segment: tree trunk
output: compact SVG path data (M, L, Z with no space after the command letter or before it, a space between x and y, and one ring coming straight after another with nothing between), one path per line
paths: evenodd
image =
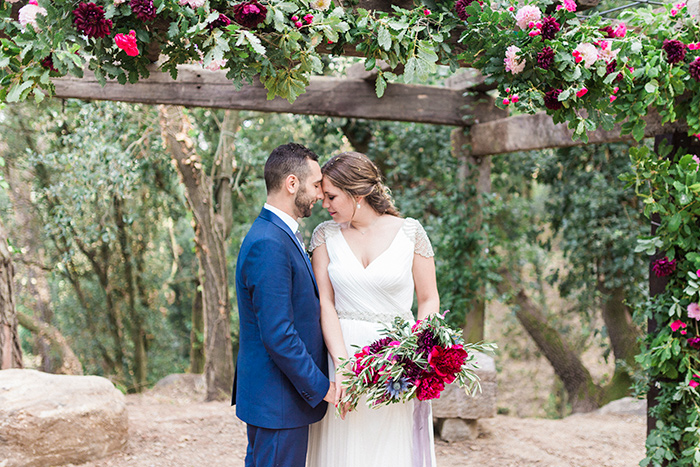
M202 374L204 371L205 363L204 344L203 340L204 332L204 317L202 299L202 294L198 279L195 283L195 295L192 306L192 321L190 353L190 373L195 374Z
M127 312L129 319L130 336L134 349L133 388L135 392L141 392L147 385L147 359L145 337L146 335L141 314L137 308L136 299L136 278L134 272L134 261L128 235L123 208L123 200L116 195L113 200L114 216L117 229L117 237L119 242L124 270L124 280L126 292Z
M20 170L16 168L12 160L8 160L5 168L6 180L10 186L9 193L15 216L15 225L20 226L16 240L17 244L21 247L23 263L17 273L21 276L27 277L26 284L17 290L17 294L22 297L23 304L33 311L35 318L48 324L52 323L53 313L49 283L46 272L41 265L45 264L43 247L40 233L43 225L31 200L31 194L32 180L36 177L28 170ZM44 336L35 333L35 342L34 347L35 353L41 357L41 370L48 373L55 373L61 364L50 352L51 346Z
M18 334L18 324L14 299L14 273L13 264L7 241L7 234L1 220L0 223L0 370L12 368L22 368L22 354Z
M228 280L226 260L226 224L223 216L215 212L212 183L202 170L202 164L195 150L195 143L188 135L192 126L182 107L160 106L160 119L163 138L184 184L189 207L193 214L195 225L195 242L199 268L205 324L205 378L207 389L206 400L217 400L229 398L233 376L233 360L230 327L231 306L228 290Z
M19 324L34 334L49 342L53 350L57 352L60 356L59 364L56 373L70 375L83 375L83 369L79 360L67 342L64 336L54 327L46 323L31 316L18 312L17 315Z
M589 412L600 407L600 401L602 389L594 383L592 377L581 361L577 354L562 338L558 331L549 324L547 318L525 292L515 281L510 272L502 273L503 281L497 284L499 294L508 294L512 297L507 301L513 308L519 321L531 337L552 366L555 372L563 383L569 398L574 413Z
M632 321L630 310L624 303L624 291L622 287L618 287L612 290L606 288L603 284L599 282L598 291L603 295L602 316L605 323L616 363L615 372L611 381L604 389L603 403L618 399L629 394L633 382L632 377L632 369L636 366L635 357L640 351L637 339L640 335L640 331Z

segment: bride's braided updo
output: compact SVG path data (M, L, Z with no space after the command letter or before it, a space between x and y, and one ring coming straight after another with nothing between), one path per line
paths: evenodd
M400 217L400 212L396 209L389 190L382 182L381 174L376 166L366 155L356 152L344 152L333 157L323 165L322 170L323 176L328 178L333 185L344 192L352 198L363 197L369 206L379 214L388 214L393 216Z

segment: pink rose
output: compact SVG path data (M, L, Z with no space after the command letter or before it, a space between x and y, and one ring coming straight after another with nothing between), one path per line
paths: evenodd
M125 51L127 55L132 56L138 56L139 54L134 30L131 30L128 35L119 33L115 35L115 43L117 47Z
M613 33L614 36L620 38L624 38L626 34L627 30L626 24L623 22L621 22L614 28Z
M694 380L692 380L689 382L689 386L693 388L697 387L700 383Z
M588 92L588 89L584 87L582 88L576 92L576 96L580 98Z
M688 305L687 309L688 313L688 317L696 320L700 321L700 305L697 303L692 303Z
M677 320L675 321L669 325L671 328L673 332L679 331L677 329L684 328L688 325L680 320Z

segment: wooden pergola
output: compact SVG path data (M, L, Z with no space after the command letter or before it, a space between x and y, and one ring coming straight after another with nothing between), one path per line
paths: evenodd
M281 98L266 100L267 91L259 83L236 89L222 71L208 71L197 65L181 66L176 80L154 68L149 78L133 84L122 85L110 80L103 88L89 71L83 78L68 77L55 79L55 97L213 108L413 122L453 126L453 154L469 166L478 169L477 192L486 193L491 191L490 173L491 161L489 156L520 151L567 147L584 144L571 138L573 133L563 124L556 124L545 114L509 116L506 111L496 108L489 88L478 71L464 67L441 86L389 84L383 97L377 99L375 91L376 74L365 71L362 63L351 67L344 77L314 76L306 91L292 104ZM659 115L651 113L646 119L645 136L675 140L674 135L684 135L687 129L683 122L662 125ZM478 340L484 336L484 302L476 304L466 319L467 338ZM619 123L612 131L598 130L589 134L589 144L631 141L631 135L621 136ZM392 3L411 8L413 1L359 0L357 7L390 12ZM664 284L650 274L652 294L664 289ZM578 1L585 8L596 6L597 0ZM474 229L480 229L478 215L475 221ZM653 428L655 422L649 419L648 429ZM692 7L697 10L699 2L695 0ZM359 55L349 49L347 55ZM650 407L654 396L650 390ZM656 324L650 322L650 333Z

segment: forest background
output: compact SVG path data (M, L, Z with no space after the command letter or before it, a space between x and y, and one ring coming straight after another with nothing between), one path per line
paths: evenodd
M649 231L638 198L618 177L631 170L627 145L617 144L492 156L491 194L478 195L475 171L452 153L451 127L418 124L201 109L176 109L175 116L188 124L180 138L194 155L189 163L201 165L211 202L222 219L231 312L231 334L235 359L238 331L234 281L235 263L239 245L265 200L263 165L272 148L290 141L301 142L320 155L321 163L343 150L363 151L379 166L402 214L421 220L434 244L441 301L452 324L463 327L466 310L487 301L485 340L498 342L499 411L519 415L560 417L575 411L587 411L633 391L632 383L645 383L634 362L645 323L634 323L632 310L647 299L648 258L635 251L638 236ZM140 392L170 373L204 372L204 324L195 235L200 226L188 205L188 193L163 133L168 124L164 108L118 103L68 100L5 106L0 112L0 222L4 224L15 264L16 299L26 366L50 372L81 372L106 376L125 392ZM305 239L328 215L319 205L303 224ZM326 72L338 74L353 61L327 60ZM450 73L442 68L433 85Z

